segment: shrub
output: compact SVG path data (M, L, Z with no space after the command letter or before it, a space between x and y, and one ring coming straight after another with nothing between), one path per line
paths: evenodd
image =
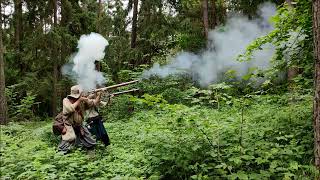
M180 90L176 88L172 88L174 87L167 89L162 93L163 98L171 104L182 104L186 103L185 99L184 99L186 95L185 94L185 93Z

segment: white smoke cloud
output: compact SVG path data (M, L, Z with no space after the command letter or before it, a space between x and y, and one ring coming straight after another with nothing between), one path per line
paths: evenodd
M101 85L105 82L105 78L104 78L102 73L95 70L95 65L94 63L96 60L99 61L104 58L105 54L104 50L108 45L108 41L101 35L96 33L92 33L88 35L83 35L79 38L77 49L78 47L78 52L73 56L71 60L72 62L62 67L62 72L64 75L68 75L75 79L80 86L85 90L90 90L96 88L97 84Z
M258 13L261 17L259 19L249 20L248 18L239 16L234 16L228 19L224 27L220 27L213 31L209 32L209 44L207 49L200 54L196 54L187 52L183 52L179 53L173 58L169 64L162 66L155 63L151 69L143 73L143 78L148 78L153 75L157 75L161 77L165 77L169 75L185 72L192 74L197 81L203 86L207 86L211 83L218 81L221 74L231 69L236 71L239 78L247 73L248 69L251 67L256 67L259 69L265 69L269 67L269 62L274 52L274 49L272 45L265 45L263 50L256 52L250 62L240 62L236 60L237 56L245 51L246 47L255 39L261 36L265 35L273 29L272 25L268 21L270 17L274 15L276 11L276 6L270 3L264 3L259 9Z

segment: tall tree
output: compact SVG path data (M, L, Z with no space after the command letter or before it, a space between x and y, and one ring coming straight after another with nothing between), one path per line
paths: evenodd
M52 50L52 52L53 50L51 59L53 63L53 86L52 103L52 113L54 117L57 113L57 99L58 95L57 90L58 70L58 63L57 49L54 43L53 42ZM53 6L54 4L53 11L54 9L53 16L53 29L57 28L57 0L53 0Z
M133 10L132 25L131 40L131 48L135 48L136 47L137 31L137 23L138 7L138 0L133 0Z
M203 16L203 17L204 33L207 40L208 36L209 27L208 18L208 0L202 0Z
M7 112L7 106L5 94L5 82L4 65L4 57L3 59L4 50L2 40L2 25L1 2L0 4L0 26L1 24L0 31L0 124L6 124L8 119Z
M23 33L22 26L22 0L14 0L14 20L15 24L14 33L14 38L16 54L16 58L19 63L20 69L22 73L25 72L25 65L22 60L21 62L22 46L22 38Z
M313 108L314 112L314 146L315 164L318 169L320 169L320 0L313 0L313 22L314 42L314 48L315 68L315 74L314 81L315 89L314 104Z
M216 0L212 0L211 3L212 4L211 7L212 5L211 9L212 13L211 12L212 17L211 20L212 18L211 23L211 29L215 29L215 28L217 24L217 11L216 4Z
M99 33L101 33L101 24L100 24L102 13L102 8L103 4L102 6L103 0L99 0L98 3L98 10L97 14L98 20L96 24L96 31Z

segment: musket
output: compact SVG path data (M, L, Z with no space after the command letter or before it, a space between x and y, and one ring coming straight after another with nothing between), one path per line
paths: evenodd
M126 82L110 86L97 89L89 91L89 93L93 93L101 91L107 91L120 87L132 84L139 82L139 80L134 80L132 81Z

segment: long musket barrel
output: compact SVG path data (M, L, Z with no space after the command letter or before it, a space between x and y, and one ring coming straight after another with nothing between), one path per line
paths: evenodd
M93 93L101 91L106 91L114 89L120 87L132 84L139 82L139 80L135 80L127 82L126 82L110 86L102 88L97 89L90 91L89 92L89 93Z

